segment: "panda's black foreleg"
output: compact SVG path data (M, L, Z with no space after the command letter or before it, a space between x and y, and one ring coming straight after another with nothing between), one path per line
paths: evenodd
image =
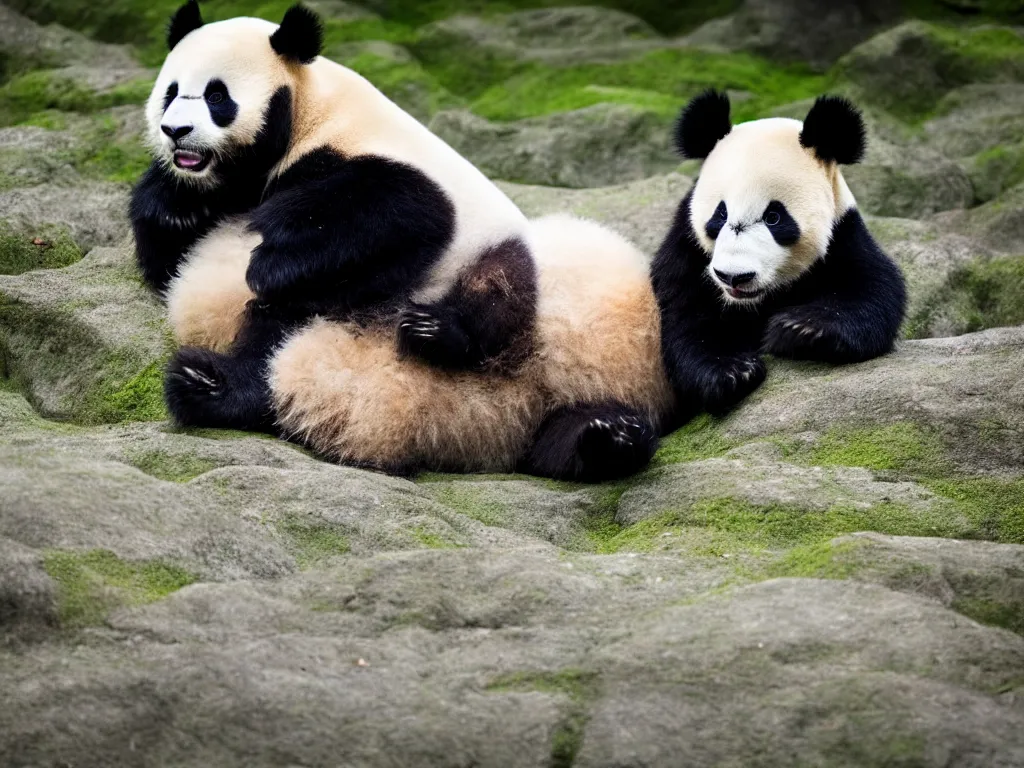
M552 478L585 482L598 482L617 479L630 475L646 467L657 449L658 438L656 429L634 409L617 402L564 407L550 414L538 430L531 448L521 463L521 471Z
M519 238L510 238L488 249L469 267L462 272L453 288L437 302L430 304L412 304L400 317L397 330L398 349L403 355L417 357L434 366L452 370L513 369L530 353L536 310L537 290L535 266L527 244Z
M273 410L267 377L267 363L272 352L285 336L301 322L301 316L296 314L282 315L251 301L246 309L246 320L231 350L225 354L195 347L186 347L179 350L168 366L165 381L165 399L173 420L181 426L234 429L275 433Z

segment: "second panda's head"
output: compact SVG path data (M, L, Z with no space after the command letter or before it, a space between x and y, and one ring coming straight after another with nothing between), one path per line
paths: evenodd
M677 128L677 146L684 157L705 160L690 197L690 222L699 244L709 258L708 274L729 303L754 305L770 293L795 281L827 252L834 225L856 203L839 170L839 165L859 162L865 150L865 131L860 112L844 98L826 96L819 98L803 121L773 117L732 126L728 96L709 90L692 100L682 113Z
M316 59L322 46L322 34L318 17L298 4L287 11L280 25L254 18L238 18L204 25L197 0L190 0L171 17L167 38L170 51L160 71L146 109L149 141L156 158L181 180L203 187L213 187L224 181L229 166L250 163L276 163L286 150L291 131L293 91L302 67Z

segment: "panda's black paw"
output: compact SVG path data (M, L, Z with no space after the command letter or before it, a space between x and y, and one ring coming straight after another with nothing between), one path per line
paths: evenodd
M210 411L216 409L216 402L225 396L227 381L222 363L223 356L209 350L192 347L181 348L171 361L166 371L164 391L166 403L174 421L183 426L210 426Z
M579 478L587 480L609 480L628 476L640 470L649 463L657 447L657 434L639 418L625 411L619 414L612 413L592 419L583 426L578 439L577 450L579 465Z
M836 313L822 309L809 307L803 307L784 311L772 317L768 324L763 338L762 347L764 352L781 357L804 360L830 360L843 351L844 344L838 331Z
M305 277L301 264L288 253L264 243L253 250L246 273L246 282L261 304L273 304L299 302L307 298L301 295Z
M702 383L701 392L704 408L713 415L724 415L755 390L763 383L767 375L767 369L762 359L756 355L719 358L717 359Z
M397 341L400 354L418 358L436 367L451 370L470 370L480 367L483 363L482 355L477 352L471 338L464 328L456 311L443 305L414 305L400 315L397 331Z

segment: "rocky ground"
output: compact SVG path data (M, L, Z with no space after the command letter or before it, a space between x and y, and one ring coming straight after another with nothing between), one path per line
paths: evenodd
M773 362L766 386L726 421L701 418L665 440L651 470L623 484L583 487L512 476L393 478L323 463L292 446L253 435L172 429L161 401L161 367L171 348L161 309L134 273L124 207L131 182L145 166L140 107L162 55L158 34L174 0L9 0L0 14L0 362L0 764L14 766L1024 766L1024 31L1016 1L841 2L605 0L603 7L561 8L543 0L488 3L320 0L330 55L360 70L492 175L531 215L567 209L613 224L652 252L697 169L674 159L667 139L672 117L684 100L709 83L730 89L740 119L775 114L802 117L814 95L827 90L853 95L866 110L872 139L867 161L847 175L874 232L905 269L912 292L904 342L888 358L846 368ZM253 11L275 19L289 3L210 0L202 12L212 19Z

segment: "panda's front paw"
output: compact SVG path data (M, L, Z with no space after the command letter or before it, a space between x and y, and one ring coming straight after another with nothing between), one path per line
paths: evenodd
M452 370L467 370L477 368L484 362L461 323L457 313L449 307L430 305L414 305L400 315L397 331L398 351L405 356L416 357L436 367Z
M303 298L296 295L301 286L303 276L302 271L294 260L274 249L264 244L253 250L246 273L246 283L262 304L272 304Z
M767 370L763 360L756 355L717 358L709 368L701 387L704 408L714 415L724 415L760 386L766 378Z
M783 311L772 317L767 326L763 339L762 347L764 352L781 357L806 360L829 360L842 344L836 332L836 318L821 310L806 307Z

